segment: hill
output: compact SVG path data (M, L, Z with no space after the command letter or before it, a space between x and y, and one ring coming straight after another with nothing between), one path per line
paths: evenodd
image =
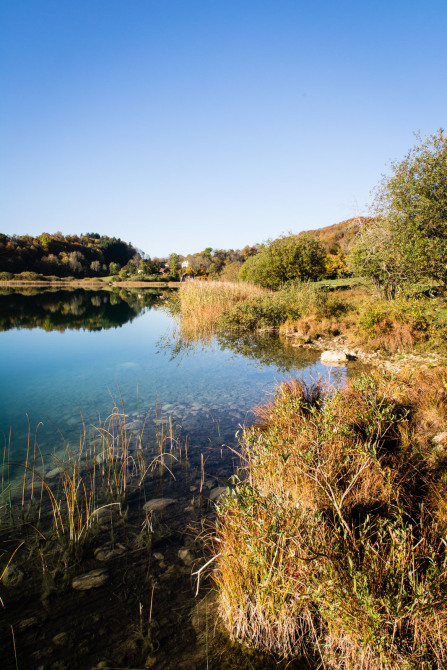
M336 254L339 250L348 255L352 247L361 228L367 225L374 220L372 217L363 217L359 216L322 228L300 233L300 235L306 235L312 238L317 239L323 244L327 253Z

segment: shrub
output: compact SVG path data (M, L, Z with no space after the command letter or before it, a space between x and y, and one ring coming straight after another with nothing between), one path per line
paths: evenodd
M17 274L13 275L15 280L26 281L41 281L45 279L46 278L42 275L32 271L27 271Z
M435 313L430 302L421 300L419 301L397 300L392 302L386 301L377 302L366 307L359 317L357 330L360 335L366 335L374 345L392 352L400 351L412 348L415 344L429 339L436 329Z
M243 449L247 478L237 484L236 495L228 495L219 506L214 577L219 590L221 615L233 637L254 647L288 657L314 653L321 657L325 668L376 670L429 669L447 667L447 510L446 447L432 440L447 419L447 370L443 370L415 380L412 387L406 379L395 379L382 375L362 377L343 390L326 395L318 384L308 387L296 380L280 386L273 403L259 410L260 426L244 430Z
M294 321L306 316L312 316L320 319L338 315L347 310L346 303L341 301L338 297L312 285L299 282L291 282L283 287L280 291L256 298L236 305L231 311L224 313L219 321L219 327L234 330L254 330L260 328L277 327L288 321Z

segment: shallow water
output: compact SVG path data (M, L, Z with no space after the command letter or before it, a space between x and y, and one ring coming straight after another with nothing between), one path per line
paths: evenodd
M328 368L319 363L317 355L301 350L285 349L276 336L267 336L222 343L215 340L209 345L173 358L169 343L173 327L172 317L159 307L161 300L144 306L145 300L138 298L143 292L132 294L134 310L128 316L133 319L113 327L108 316L107 327L100 329L101 317L96 322L90 313L111 299L111 293L89 291L84 299L90 307L83 330L78 314L74 331L71 318L82 302L79 290L67 296L60 293L45 294L45 310L62 331L31 327L36 296L32 296L22 310L26 309L27 325L0 332L0 432L7 437L11 433L11 454L14 461L22 458L26 451L29 416L32 436L38 426L38 443L44 454L58 453L63 446L60 433L74 448L79 440L82 416L87 429L109 414L115 401L124 404L126 415L135 420L149 413L146 428L149 433L155 422L155 408L158 418L171 416L189 435L191 441L202 443L218 429L225 440L231 439L252 408L272 394L276 384L287 377L299 375L307 379L328 376ZM10 313L12 296L0 296L0 314ZM36 319L48 329L50 324L36 311ZM345 378L345 369L337 369L338 380ZM98 329L89 331L92 321Z
M12 590L0 582L0 596L8 612L0 628L0 643L5 649L5 667L16 667L11 635L12 626L18 651L19 667L40 667L58 670L96 667L217 668L279 668L269 659L229 645L212 623L215 607L205 575L195 598L196 578L190 574L210 558L201 537L211 531L215 514L212 491L226 483L237 465L237 431L254 420L253 406L270 399L278 382L296 375L308 380L320 377L341 384L351 372L342 367L332 371L318 362L318 354L286 345L275 334L240 338L219 337L192 350L174 346L174 321L164 306L166 295L151 291L77 291L0 293L0 425L11 464L9 476L22 477L22 462L27 451L29 415L32 445L37 430L37 443L44 456L47 473L52 464L52 453L63 457L66 441L74 452L83 433L81 413L88 436L111 411L114 400L125 408L127 426L138 436L145 425L143 447L149 455L157 453L161 429L165 438L171 424L177 447L183 444L183 461L170 461L171 471L151 472L146 486L129 493L126 516L115 515L108 524L98 526L95 534L76 562L61 563L48 537L46 543L31 530L24 546L13 560L22 580ZM69 586L74 576L102 566L94 551L118 543L125 551L107 561L108 584L95 590L77 593ZM169 508L152 516L149 532L143 506L148 498L162 496L176 500ZM1 539L0 572L18 541L14 531ZM192 564L187 566L178 551L190 551ZM189 443L188 458L184 461L184 443Z

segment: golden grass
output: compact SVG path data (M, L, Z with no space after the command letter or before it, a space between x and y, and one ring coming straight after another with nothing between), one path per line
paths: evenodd
M180 337L191 343L210 340L216 331L217 323L220 316L242 302L269 294L268 290L248 283L216 282L200 281L196 280L187 282L181 285L178 294L180 306Z
M245 431L243 446L246 468L245 482L220 505L216 542L215 580L219 590L221 614L232 636L259 649L290 657L306 654L318 654L326 668L375 670L447 667L447 574L446 453L432 438L445 426L447 370L426 373L416 380L378 376L363 377L343 390L327 395L317 386L308 387L297 381L281 385L273 402L259 411L260 426Z
M78 559L83 546L97 529L98 513L105 507L114 507L123 517L126 513L129 492L143 487L149 473L159 467L169 471L173 461L187 457L187 443L183 455L182 446L176 437L171 417L166 428L162 414L155 408L155 429L158 454L147 461L143 447L143 435L149 414L142 419L140 430L136 432L128 427L127 417L121 396L121 407L114 401L111 413L103 420L99 419L88 436L83 420L78 448L74 449L64 440L65 450L61 456L53 456L53 473L46 466L37 440L38 426L33 436L29 422L26 457L24 463L12 463L10 459L11 439L5 440L2 468L2 488L0 492L0 522L3 532L13 528L32 529L43 539L50 538L55 539L64 562ZM10 478L10 465L23 467L22 481Z

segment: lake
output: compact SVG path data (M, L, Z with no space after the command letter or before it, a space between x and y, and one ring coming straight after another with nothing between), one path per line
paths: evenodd
M270 667L270 661L231 646L226 666L219 655L227 642L208 632L208 602L210 583L204 576L195 599L196 579L190 575L208 560L206 534L212 532L214 513L213 492L226 485L238 464L236 434L254 421L253 408L271 398L277 383L297 375L309 381L320 377L342 385L349 372L344 368L330 369L320 363L318 353L293 347L273 333L239 338L221 336L191 348L176 338L176 323L166 307L169 293L152 289L58 290L0 290L0 429L3 436L3 488L10 500L16 483L19 497L23 485L24 462L28 450L43 454L36 471L41 479L81 445L86 449L116 405L134 439L129 456L135 462L140 451L151 461L163 449L172 452L167 470L148 471L149 488L135 486L126 493L130 511L100 525L75 561L63 557L46 531L33 525L24 539L33 560L26 561L21 547L12 565L19 576L16 588L0 583L0 595L9 617L2 622L1 639L8 661L4 667L16 668L15 653L21 667L83 668L88 667L141 667L174 668L216 667ZM106 555L107 586L79 593L71 587L73 576L98 567L98 549ZM173 500L162 512L148 515L141 512L149 497ZM2 538L0 573L10 559L14 536L9 530ZM18 645L12 646L11 625ZM51 587L44 586L51 572ZM210 601L209 613L216 604Z
M202 445L213 439L217 423L225 440L233 440L235 432L256 404L266 400L280 380L299 374L307 379L328 376L328 368L318 362L318 355L307 350L288 348L274 335L212 341L209 346L175 352L173 339L174 321L162 306L167 293L148 291L77 291L35 292L25 296L16 292L0 296L0 349L2 353L0 367L0 430L6 439L11 428L11 451L16 461L25 455L29 415L32 434L38 426L38 443L44 454L58 453L63 447L61 435L73 445L78 441L83 418L88 428L110 413L114 400L123 401L126 413L133 418L149 414L146 429L154 425L156 408L158 414L171 415L192 441ZM346 371L342 368L336 371L337 379L342 382Z

